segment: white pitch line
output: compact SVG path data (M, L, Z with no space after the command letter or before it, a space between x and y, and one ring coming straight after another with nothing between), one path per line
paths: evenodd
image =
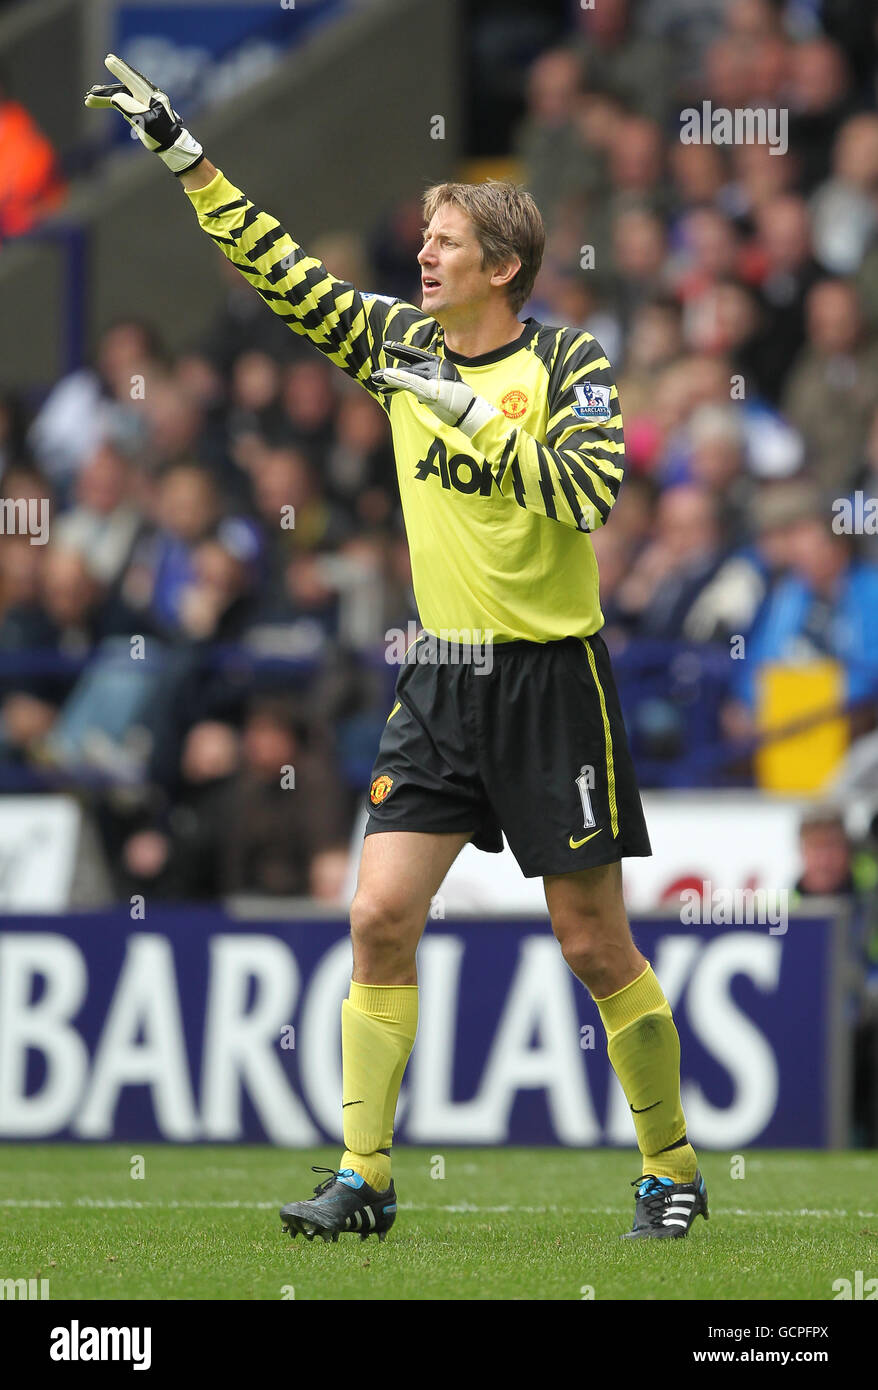
M273 1210L283 1203L281 1198L271 1201L212 1201L109 1199L96 1199L79 1197L67 1202L57 1199L28 1199L0 1198L0 1207L22 1209L40 1209L177 1210L182 1209L205 1210ZM536 1215L599 1215L616 1216L629 1210L628 1206L576 1207L502 1205L498 1206L484 1206L469 1204L444 1205L399 1203L399 1210L406 1212L435 1212L459 1215L490 1215L513 1214ZM766 1209L755 1207L750 1209L732 1208L716 1208L716 1214L720 1216L836 1219L850 1217L862 1219L878 1219L878 1211L837 1209Z

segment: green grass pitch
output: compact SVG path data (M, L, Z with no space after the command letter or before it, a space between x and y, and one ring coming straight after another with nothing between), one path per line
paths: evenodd
M621 1242L617 1236L631 1224L634 1203L628 1183L640 1170L634 1154L546 1149L445 1150L443 1179L431 1150L400 1148L394 1159L400 1212L385 1244L344 1235L336 1246L290 1239L280 1229L277 1207L309 1195L316 1181L308 1165L337 1163L336 1149L289 1151L259 1147L228 1147L7 1145L0 1152L0 1278L49 1278L51 1299L302 1300L580 1300L592 1288L594 1300L834 1299L834 1279L878 1276L878 1153L753 1152L744 1155L744 1176L733 1179L734 1156L714 1153L701 1155L712 1207L709 1224L698 1218L686 1241ZM134 1152L144 1158L144 1178L130 1177Z

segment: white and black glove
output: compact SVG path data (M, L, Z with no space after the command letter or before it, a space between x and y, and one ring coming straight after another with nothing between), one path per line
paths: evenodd
M113 107L128 121L145 147L158 155L170 170L177 176L195 167L204 157L202 147L183 126L181 118L172 108L168 96L135 69L114 54L107 54L104 64L119 81L109 85L96 85L90 88L85 97L85 106L92 108Z
M431 410L443 423L459 428L470 437L499 412L487 401L475 393L462 379L453 363L432 353L402 343L388 341L381 345L386 355L400 359L401 366L387 367L373 373L370 378L371 384L387 394L406 389Z

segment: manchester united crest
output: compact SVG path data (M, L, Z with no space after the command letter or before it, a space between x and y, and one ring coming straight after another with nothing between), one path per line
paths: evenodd
M385 800L393 785L393 779L385 773L374 779L371 785L370 796L372 803L376 805L380 804Z
M519 389L512 389L505 394L500 402L501 411L510 419L519 419L526 414L528 406L528 398L526 393Z

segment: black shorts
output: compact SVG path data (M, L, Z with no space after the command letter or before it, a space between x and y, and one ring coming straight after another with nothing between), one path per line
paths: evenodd
M503 831L525 878L569 872L652 853L606 645L599 635L542 643L519 641L493 645L476 653L483 663L459 660L461 651L423 633L407 654L397 681L395 703L383 732L370 781L366 834L389 831L447 832L469 831L477 849L501 852Z

